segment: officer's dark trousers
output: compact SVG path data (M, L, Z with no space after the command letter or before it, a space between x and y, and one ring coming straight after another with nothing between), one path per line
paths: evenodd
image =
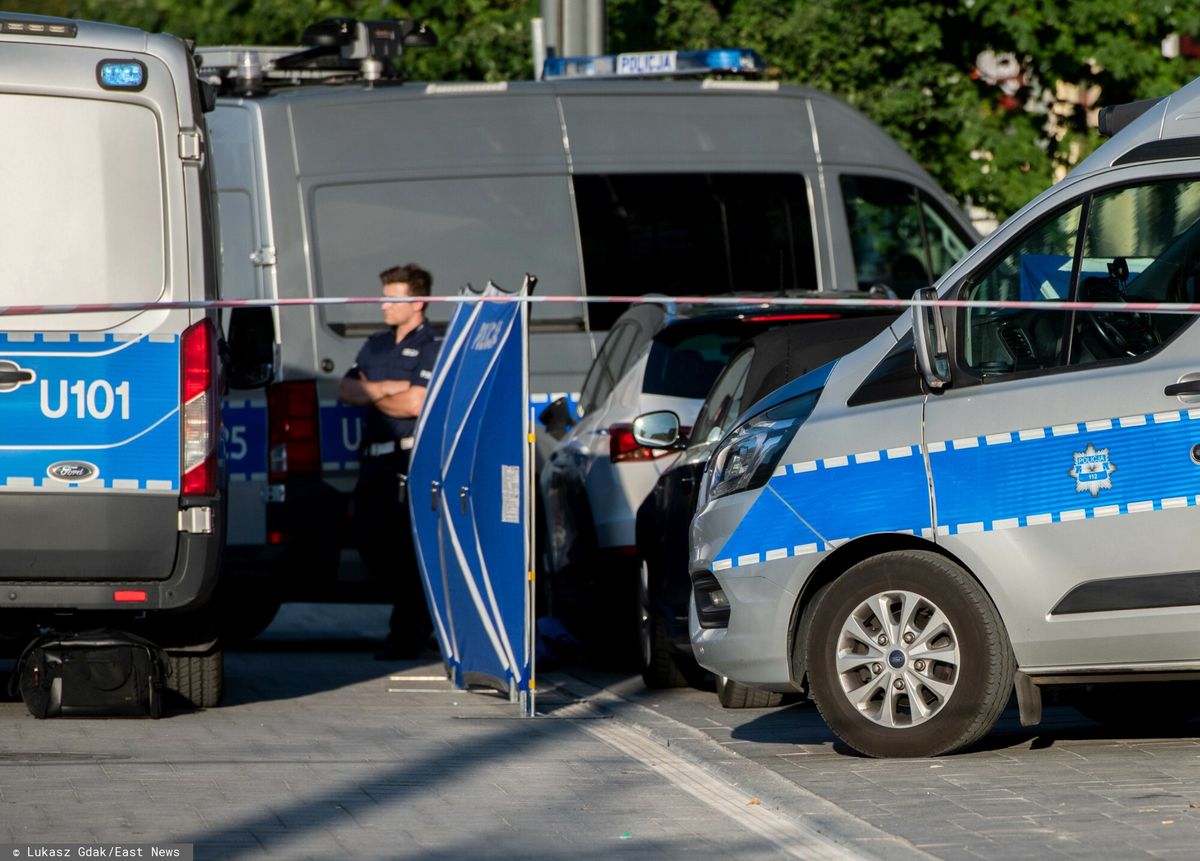
M384 584L395 604L390 619L389 647L398 652L416 654L428 642L432 628L416 558L407 503L399 499L399 475L408 471L408 451L398 451L377 457L364 456L361 460L359 479L354 492L354 522L357 547L372 579Z

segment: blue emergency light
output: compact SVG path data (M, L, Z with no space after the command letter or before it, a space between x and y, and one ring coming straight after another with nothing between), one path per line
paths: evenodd
M146 83L146 66L138 60L105 60L97 65L97 80L102 88L110 90L123 90L138 91L144 88Z
M748 49L715 49L709 50L644 52L575 57L554 57L545 59L542 76L543 80L558 80L587 78L606 79L629 77L691 76L715 73L759 73L765 70L765 63L755 51Z

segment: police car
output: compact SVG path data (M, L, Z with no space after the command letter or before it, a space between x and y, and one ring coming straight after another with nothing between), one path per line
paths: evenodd
M214 589L225 523L218 411L222 371L216 312L156 305L217 298L216 228L203 107L213 105L196 80L191 56L181 39L89 22L2 13L0 17L0 163L5 166L0 206L0 306L42 304L42 313L0 314L0 629L5 637L27 636L35 626L78 631L106 625L139 632L169 650L174 666L170 683L197 706L215 706L223 691L222 654L208 600ZM43 306L101 305L96 313L48 313ZM270 374L270 334L266 335L267 364L259 368L260 385Z
M925 305L855 352L784 387L747 411L710 458L692 535L690 635L700 664L745 683L781 690L807 689L831 727L853 748L874 756L925 756L960 750L989 732L1015 688L1024 725L1040 721L1042 688L1058 685L1087 715L1110 724L1181 722L1200 713L1200 572L1200 330L1193 315L1116 310L1111 303L1197 303L1200 292L1200 80L1152 105L1064 179L1025 207L920 296L990 303L936 310ZM1048 304L1061 299L1102 301L1108 308L1064 312Z

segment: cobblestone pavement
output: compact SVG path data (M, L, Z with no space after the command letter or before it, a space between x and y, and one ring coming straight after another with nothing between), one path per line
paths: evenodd
M32 719L19 702L0 702L0 843L191 843L198 859L570 858L806 859L1031 858L1193 858L1200 852L1200 753L1196 738L1112 738L1065 707L1053 710L1039 732L1021 730L1010 714L976 751L938 760L876 761L855 756L837 743L810 706L728 712L709 691L646 691L636 678L571 669L540 675L539 719L524 719L504 696L456 691L442 678L438 657L390 665L373 661L371 647L385 629L387 607L320 608L290 604L261 643L227 657L227 705L205 712L176 712L161 720Z
M957 756L920 760L873 760L861 757L839 743L810 704L797 704L775 709L725 710L712 693L690 690L647 691L637 679L575 671L582 678L623 698L630 706L651 710L702 733L739 758L763 767L934 856L945 859L1078 858L1200 858L1200 737L1115 736L1064 706L1047 709L1046 721L1036 729L1021 729L1013 707L978 748ZM1185 731L1200 734L1200 723L1193 722Z
M690 859L835 858L851 854L921 857L913 849L830 808L829 821L846 820L844 844L820 835L740 789L721 782L596 706L552 689L540 699L545 718L525 720L504 696L456 691L444 680L436 654L424 661L381 664L371 658L375 640L385 632L387 607L337 609L292 605L255 648L227 655L227 702L221 708L151 719L32 719L19 702L0 702L0 843L191 843L196 858L365 859L686 858ZM612 697L617 710L634 707Z

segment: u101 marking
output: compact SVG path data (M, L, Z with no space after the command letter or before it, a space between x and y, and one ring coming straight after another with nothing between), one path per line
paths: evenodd
M83 380L58 380L56 404L51 404L52 393L50 380L42 380L40 384L40 406L42 414L47 418L58 419L64 418L73 407L74 418L81 419L107 420L117 411L121 420L128 420L130 416L130 383L126 380L114 386L105 380L96 380L89 383Z

